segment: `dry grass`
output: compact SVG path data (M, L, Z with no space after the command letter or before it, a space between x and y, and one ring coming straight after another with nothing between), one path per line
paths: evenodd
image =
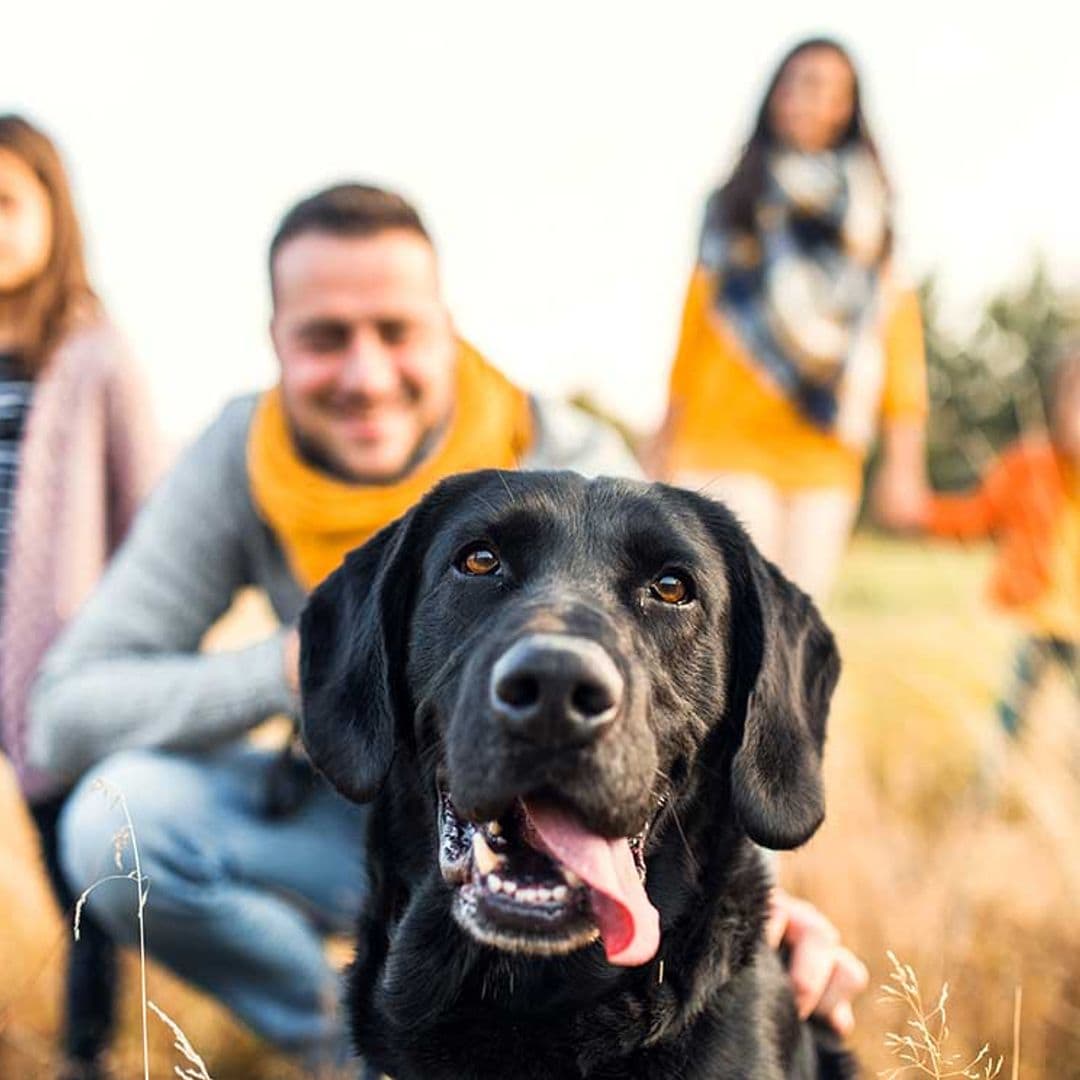
M973 1058L967 1059L951 1049L947 1012L949 996L948 983L943 984L932 1006L927 1003L916 972L889 951L887 955L891 966L889 982L882 987L883 998L900 1004L905 1009L905 1017L901 1031L886 1033L885 1046L899 1063L880 1074L884 1080L895 1080L915 1074L930 1077L934 1080L995 1080L1002 1072L1004 1056L994 1057L988 1044L984 1044ZM1014 1060L1018 1063L1018 1053L1014 1049Z
M952 1049L969 1062L986 1043L1007 1057L1004 1075L1010 1075L1015 988L1023 986L1022 1075L1026 1080L1080 1079L1080 823L1080 718L1062 687L1049 687L1024 747L1011 753L999 741L991 706L1011 659L1012 627L988 614L980 595L986 559L954 550L862 539L853 552L831 613L846 664L826 759L829 820L816 838L783 866L788 886L824 907L871 968L873 986L887 983L891 968L886 952L891 949L913 967L926 986L951 985L949 1015ZM896 1066L883 1036L901 1030L906 1017L867 994L858 1007L857 1049L869 1072Z
M823 906L871 967L873 986L890 982L889 948L904 958L927 988L949 983L949 1048L962 1064L976 1058L985 1043L1007 1058L1001 1076L1013 1075L1014 990L1023 985L1022 1068L1023 1080L1080 1080L1080 782L1080 719L1061 688L1051 688L1023 752L1004 759L994 795L980 781L981 763L994 762L996 746L990 708L1009 658L1010 628L983 607L980 586L986 559L961 552L861 538L855 546L830 615L847 661L827 753L830 820L808 848L783 860L787 885ZM0 837L0 1077L49 1077L62 956L68 937L36 863L32 833L6 773L0 772L0 804L6 825ZM151 964L150 995L182 1028L215 1080L290 1080L299 1075L213 1004ZM907 1009L868 994L859 1002L856 1044L869 1076L900 1064L885 1043L887 1032L906 1033ZM134 963L125 970L122 1032L114 1055L118 1077L142 1074L138 970ZM152 1077L173 1077L177 1059L172 1030L155 1022L149 1030ZM224 644L260 624L265 614L251 604L216 641Z
M58 912L37 857L33 828L19 801L7 764L0 757L0 817L6 824L0 835L0 973L0 1077L24 1080L52 1080L57 1063L54 1044L64 957L71 937L71 915L64 920ZM151 1077L198 1077L200 1067L218 1080L300 1080L302 1073L275 1054L212 1001L152 963L148 965L148 980L158 1018L148 1029L150 1073ZM119 1031L111 1062L118 1080L143 1077L143 1055L141 974L137 955L124 958ZM270 614L262 599L250 594L242 597L228 617L207 636L207 649L226 648L259 638L269 624ZM139 895L132 884L132 919L136 920ZM131 842L121 835L117 843Z

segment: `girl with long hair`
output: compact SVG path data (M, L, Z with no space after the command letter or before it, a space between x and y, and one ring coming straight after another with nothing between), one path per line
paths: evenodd
M84 259L82 237L65 170L55 146L43 132L18 115L0 115L0 748L11 760L41 838L44 860L58 900L69 917L75 900L59 871L55 825L66 794L64 781L33 769L26 760L29 689L46 650L95 583L128 528L156 467L156 441L140 379L90 285ZM70 1076L93 1077L111 1025L115 960L111 943L92 921L83 921L81 942L73 947L69 964L64 1041Z
M764 553L813 596L822 597L832 583L859 505L864 461L871 441L881 431L885 450L876 493L877 510L891 525L914 523L924 490L923 435L927 405L921 321L915 295L897 284L892 267L893 230L890 185L862 109L860 84L851 56L833 39L815 38L801 42L784 57L768 87L751 136L730 178L708 199L697 261L684 309L680 340L671 378L668 412L653 451L654 470L668 480L702 489L731 505Z

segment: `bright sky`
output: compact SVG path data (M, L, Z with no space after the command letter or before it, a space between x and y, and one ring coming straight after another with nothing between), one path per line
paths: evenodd
M1044 252L1064 284L1080 285L1078 114L1080 110L1080 7L1056 0L994 5L956 0L774 2L561 0L529 5L498 0L313 0L288 4L8 1L0 21L0 110L23 110L49 129L67 152L88 234L95 280L149 372L160 416L172 436L190 438L228 396L272 381L264 250L278 218L293 200L328 182L354 177L394 185L418 202L438 240L449 298L461 330L520 383L554 393L587 387L635 424L658 418L703 199L746 137L763 87L782 51L808 32L834 32L851 45L864 72L869 115L899 192L902 250L912 276L938 269L952 315L961 319L989 290L1023 276L1036 249Z

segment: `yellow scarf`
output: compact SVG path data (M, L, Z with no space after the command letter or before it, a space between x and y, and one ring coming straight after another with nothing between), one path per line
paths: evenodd
M250 487L256 509L282 544L294 574L305 588L310 590L341 563L345 554L412 507L438 481L453 474L479 468L514 468L528 449L533 436L528 396L505 378L464 341L459 346L454 412L448 429L436 450L399 483L387 486L352 484L329 476L305 462L297 452L286 419L279 386L263 394L255 410L248 439L247 460Z

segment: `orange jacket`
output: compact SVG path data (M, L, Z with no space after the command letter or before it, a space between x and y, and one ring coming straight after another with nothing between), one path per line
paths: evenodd
M1024 440L1008 448L986 474L977 490L968 494L934 496L930 503L926 526L933 535L958 539L977 539L992 535L997 539L998 553L990 584L991 597L1003 607L1012 610L1028 608L1040 600L1055 579L1055 543L1066 507L1070 466L1047 441Z

